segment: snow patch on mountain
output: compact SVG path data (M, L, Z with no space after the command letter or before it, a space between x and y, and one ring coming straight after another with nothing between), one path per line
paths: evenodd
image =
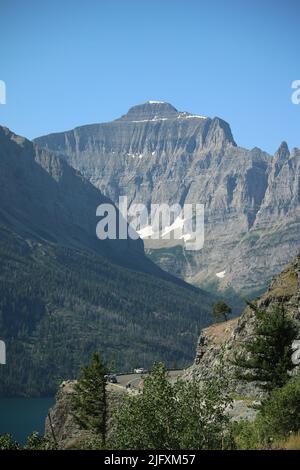
M221 279L222 279L224 278L226 274L226 270L216 273L216 276Z

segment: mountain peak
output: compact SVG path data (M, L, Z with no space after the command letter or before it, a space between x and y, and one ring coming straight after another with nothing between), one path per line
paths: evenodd
M0 125L0 143L3 144L6 142L10 141L9 140L14 142L18 144L19 145L25 145L29 143L29 141L25 138L15 134L8 128Z
M284 159L289 157L290 155L290 153L288 145L286 141L283 141L279 147L275 155L280 159Z
M167 102L163 101L152 100L148 100L145 104L152 104L150 105L157 104L168 104Z
M162 101L151 100L141 104L131 107L126 115L122 116L120 120L133 121L140 121L165 119L176 118L179 114L177 109L169 103Z

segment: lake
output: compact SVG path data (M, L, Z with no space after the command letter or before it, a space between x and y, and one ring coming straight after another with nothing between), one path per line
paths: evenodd
M0 435L8 432L12 434L15 440L23 444L26 440L26 437L34 431L38 431L40 434L44 434L45 417L46 418L49 408L53 406L54 402L54 398L0 398Z

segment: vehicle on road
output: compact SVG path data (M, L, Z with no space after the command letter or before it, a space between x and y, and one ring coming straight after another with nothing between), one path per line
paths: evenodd
M147 372L146 369L142 368L136 368L135 370L134 368L134 373L137 374L143 374Z
M105 375L105 378L108 383L114 383L114 384L118 383L118 382L117 378L115 374L109 374Z

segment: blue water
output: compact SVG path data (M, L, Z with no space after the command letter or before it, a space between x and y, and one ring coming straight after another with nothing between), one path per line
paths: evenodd
M54 398L0 398L0 435L6 433L11 433L15 440L22 444L26 442L26 437L34 431L38 431L40 434L44 434L45 417L46 418L49 408L53 406L54 402Z

